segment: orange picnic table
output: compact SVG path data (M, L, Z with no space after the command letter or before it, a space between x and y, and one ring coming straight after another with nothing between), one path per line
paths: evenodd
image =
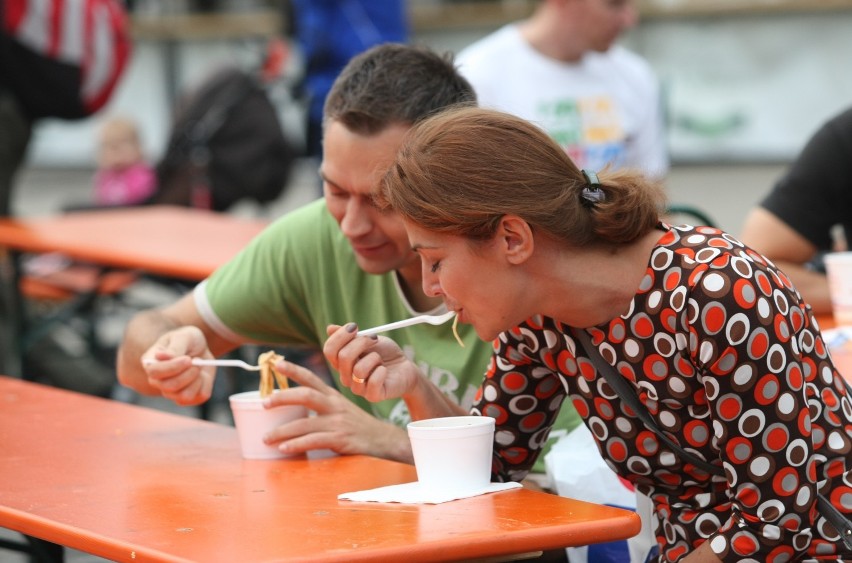
M23 218L0 218L0 256L9 267L0 268L0 272L7 272L2 282L4 320L14 341L0 366L0 373L19 375L21 371L21 357L26 346L28 320L21 291L23 277L20 256L25 253L45 254L58 253L72 259L96 266L102 279L115 270L129 271L188 282L199 282L232 257L266 226L266 220L240 218L229 214L175 206L143 206L76 212L55 216ZM89 279L76 290L82 301L96 296L102 287L98 279ZM76 280L66 275L61 279L75 285ZM71 307L83 308L78 303Z
M239 218L229 214L175 206L143 206L78 212L54 216L27 218L0 218L0 246L20 252L39 253L59 252L72 258L114 268L135 269L158 275L197 281L204 279L218 267L232 257L267 225L265 220Z
M137 562L160 561L433 561L505 556L628 538L639 532L641 522L635 513L519 488L437 505L338 501L338 494L417 480L413 466L364 456L343 456L318 459L243 460L240 456L235 428L0 376L0 526L117 561Z

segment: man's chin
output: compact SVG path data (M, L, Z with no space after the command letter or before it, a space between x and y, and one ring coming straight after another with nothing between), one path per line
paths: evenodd
M368 274L377 275L381 275L389 272L395 269L393 264L387 261L370 260L356 254L356 261L359 267Z

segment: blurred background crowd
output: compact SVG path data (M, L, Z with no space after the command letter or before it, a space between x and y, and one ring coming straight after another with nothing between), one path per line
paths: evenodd
M286 140L302 155L317 155L316 121L323 93L350 50L381 40L405 40L456 53L505 24L530 15L537 0L409 0L405 2L304 2L284 0L136 0L127 2L133 50L122 77L107 105L90 117L72 121L48 118L35 123L12 206L19 215L49 211L52 206L95 199L92 177L98 162L100 127L113 116L132 117L137 127L140 152L152 166L167 153L175 110L182 96L206 81L217 69L230 65L255 74L264 73L265 90L279 116ZM845 71L843 53L852 48L847 31L852 14L852 4L839 0L749 2L711 2L704 0L647 0L637 3L639 19L618 41L647 60L660 81L666 121L666 141L672 165L667 184L673 199L701 206L722 228L738 234L748 209L758 201L821 123L844 108L852 93L852 77ZM303 177L297 173L280 193L282 200L298 190ZM60 192L53 196L53 171L62 170ZM258 212L276 214L281 208L271 204ZM391 20L404 17L402 25Z

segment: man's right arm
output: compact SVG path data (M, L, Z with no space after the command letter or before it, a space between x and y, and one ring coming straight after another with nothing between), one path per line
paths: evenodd
M740 240L769 258L790 277L801 294L817 313L826 313L831 311L828 283L825 275L809 269L808 264L820 251L832 251L835 247L831 231L836 224L848 225L850 205L849 177L852 173L852 109L848 109L823 124L808 141L789 169L764 199L747 217Z
M171 357L181 356L198 357L216 357L235 349L239 344L227 340L216 334L202 318L196 306L192 293L188 293L177 301L165 307L143 311L135 315L128 324L117 354L117 372L120 383L146 395L170 395L169 391L152 378L148 370L143 366L142 358L162 360L165 366ZM175 372L190 371L187 359L182 363L178 363ZM215 373L215 369L199 370L194 368L195 376Z
M817 253L816 246L778 217L762 207L757 207L748 214L740 239L753 249L767 257L786 274L790 277L799 292L810 305L816 313L827 313L831 311L831 302L826 275L809 269L806 265Z

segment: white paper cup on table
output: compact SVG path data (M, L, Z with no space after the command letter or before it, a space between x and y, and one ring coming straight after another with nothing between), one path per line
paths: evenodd
M495 424L494 418L482 416L457 416L421 420L409 423L407 427L419 482L424 489L445 492L465 492L478 490L488 486L490 482Z
M242 453L242 457L246 459L279 459L293 456L283 453L275 446L269 446L263 442L263 436L278 426L296 419L306 417L309 413L303 405L286 405L267 409L263 406L259 391L249 391L231 395L229 399Z
M852 325L852 252L827 253L824 257L834 318L837 325Z

